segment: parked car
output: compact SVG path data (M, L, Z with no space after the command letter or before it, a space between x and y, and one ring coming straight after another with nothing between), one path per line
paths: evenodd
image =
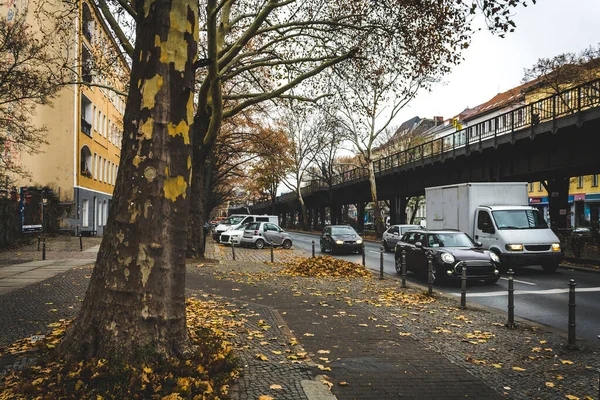
M243 246L253 246L258 249L262 249L267 245L273 244L275 246L281 246L286 249L289 249L292 245L292 241L290 235L274 223L264 222L255 222L247 225L241 238L240 244Z
M462 268L467 266L467 280L482 280L490 284L496 283L500 277L499 271L500 259L494 252L483 250L480 242L475 242L465 233L453 230L428 231L424 230L411 230L403 235L396 247L395 254L395 262L396 270L400 275L402 268L402 252L406 250L406 269L424 278L428 276L428 254L432 255L432 265L436 280L455 279L461 280Z
M231 227L224 232L220 236L220 243L225 244L240 245L243 234L245 230L251 223L249 222L243 224L238 227Z
M410 230L419 229L422 227L418 225L407 225L403 224L401 225L393 225L388 228L383 234L382 239L382 244L385 252L393 251L393 250L403 234Z
M219 223L213 230L213 238L216 242L220 242L220 235L224 232L231 228L237 228L241 225L245 223L256 222L268 222L276 224L279 222L277 216L265 215L254 215L238 214L234 214Z
M580 237L584 238L587 237L591 237L592 233L591 228L587 227L575 227L572 232L572 236L576 237Z
M331 226L325 227L320 238L320 249L322 253L326 252L328 250L332 253L339 251L348 251L352 252L356 251L361 255L363 251L363 239L350 225L333 225Z

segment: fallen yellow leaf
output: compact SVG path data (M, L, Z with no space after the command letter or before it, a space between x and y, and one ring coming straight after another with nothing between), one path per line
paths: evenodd
M347 382L343 381L338 383L340 384L338 385L343 386L347 386L348 384Z
M492 364L492 366L498 369L502 368L502 365L500 364Z
M573 363L572 361L568 360L560 360L563 365L567 364L568 365L572 365Z
M330 352L330 350L318 350L317 353L320 354L329 354Z
M580 400L579 397L572 395L566 395L565 397L570 400Z
M525 371L526 369L519 367L512 367L512 370L520 372Z
M281 385L276 384L272 384L271 386L270 384L270 389L276 390L280 390L283 389Z
M546 386L551 388L556 386L555 385L553 382L545 382L545 384Z
M260 396L259 396L258 400L274 400L274 398L270 396L266 395L262 395Z

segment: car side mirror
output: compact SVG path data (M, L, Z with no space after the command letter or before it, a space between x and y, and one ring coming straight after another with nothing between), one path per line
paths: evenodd
M476 248L482 248L483 246L482 242L478 241L475 241L474 244Z
M421 249L423 248L423 246L421 242L416 242L415 245L416 248Z

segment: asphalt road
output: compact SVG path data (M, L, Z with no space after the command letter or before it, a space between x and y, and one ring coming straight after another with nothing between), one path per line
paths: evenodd
M578 338L597 342L600 334L600 273L574 270L561 268L554 274L545 274L538 265L517 270L514 277L515 315L542 324L567 332L568 326L569 279L574 279L577 284L576 291L576 333ZM496 285L487 285L480 283L469 284L467 292L467 303L473 302L507 312L508 280L503 276ZM365 241L365 253L366 267L376 271L380 271L380 244ZM313 239L315 242L315 253L320 254L318 235L290 232L295 247L311 250ZM434 285L434 290L459 297L461 287L457 284ZM394 253L384 253L384 273L398 277L394 267ZM362 256L357 254L349 255L334 255L334 257L362 264ZM408 273L408 281L426 285L427 283Z

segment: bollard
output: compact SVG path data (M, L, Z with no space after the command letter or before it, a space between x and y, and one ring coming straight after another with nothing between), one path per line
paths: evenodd
M462 262L461 281L461 309L466 309L466 303L467 283L467 266L465 262Z
M366 266L365 255L365 247L363 242L361 250L362 248L361 254L362 252L362 265L365 266Z
M84 250L83 249L82 237L80 233L79 237L80 251Z
M231 244L231 256L233 257L233 261L235 261L235 245L232 241Z
M316 241L312 240L312 256L314 259L315 255L315 242Z
M514 286L513 277L514 273L512 269L509 269L508 273L508 321L505 327L511 328L515 328L514 315Z
M384 271L384 248L382 247L380 247L380 274L379 279L382 280L384 279L384 275L383 277Z
M575 299L575 288L577 284L574 279L570 279L568 286L569 286L569 302L568 331L568 349L576 349L576 314L575 310L576 306Z
M401 284L401 288L406 288L406 277L407 273L406 264L406 249L404 249L403 248L401 258L402 256L401 276L402 277Z
M37 245L38 243L37 249L39 252L40 248L41 236L39 233L38 237L38 241Z
M42 260L45 260L46 258L46 242L45 238L43 238L42 247Z
M270 241L271 249L270 247L271 263L275 262L274 261L274 245L273 241Z
M428 295L432 296L433 292L433 265L432 261L433 257L431 253L427 253L428 263Z

